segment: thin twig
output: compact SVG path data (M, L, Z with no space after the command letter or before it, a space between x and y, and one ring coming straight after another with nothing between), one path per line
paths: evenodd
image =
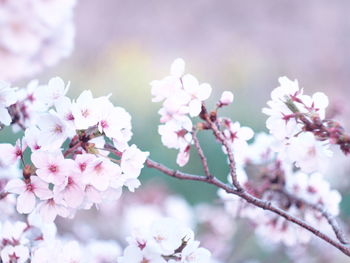
M212 176L210 173L209 167L207 161L207 160L202 149L199 141L197 136L197 132L198 131L194 130L192 136L194 143L194 145L201 160L205 175L209 178L209 177L213 177Z
M209 116L207 114L206 119L206 120L213 132L215 137L219 140L224 147L227 153L229 162L230 174L232 181L233 185L237 188L238 191L243 191L243 188L239 182L237 177L236 170L236 164L233 153L231 149L231 147L228 143L228 142L219 129L216 123L210 120Z

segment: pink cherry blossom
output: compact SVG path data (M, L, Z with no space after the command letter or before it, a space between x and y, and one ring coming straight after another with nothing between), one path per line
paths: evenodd
M17 210L19 213L23 213L27 214L33 211L36 203L36 197L42 200L48 199L48 198L52 197L52 192L49 188L47 183L43 181L37 176L31 176L30 181L23 181L19 179L13 179L9 181L6 187L6 190L11 193L15 193L19 195L17 199Z
M24 152L26 148L26 144L22 141L18 139L16 142L15 146L12 145L7 143L0 144L0 166L10 166L15 164L19 159L23 157L23 152Z
M70 173L73 166L74 166L74 162L68 159L64 159L62 152L58 151L54 152L51 152L39 150L31 154L31 159L36 168L37 168L36 173L41 179L48 183L52 183L60 185L64 183L67 177Z
M55 219L58 214L62 217L67 217L71 214L70 213L69 209L65 206L57 203L53 198L40 202L37 207L39 213L44 221L45 222L53 222Z
M55 149L59 148L68 137L74 135L69 133L72 132L67 128L66 124L55 114L44 114L38 117L37 124L40 130L39 144L46 149Z

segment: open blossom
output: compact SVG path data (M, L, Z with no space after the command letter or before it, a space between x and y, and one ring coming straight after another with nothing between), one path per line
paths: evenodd
M180 149L186 147L192 140L192 123L191 119L185 116L179 119L174 119L170 121L165 124L158 127L158 131L161 136L162 143L169 148Z
M72 13L76 0L71 0L59 1L61 0L48 1L38 0L40 1L27 0L25 3L19 4L12 1L4 1L0 2L1 16L0 43L0 78L5 80L12 81L35 74L41 71L43 67L51 66L57 63L60 59L68 56L71 52L73 47L74 31L72 20Z
M231 147L233 152L236 153L236 159L241 160L243 156L246 156L246 152L248 147L248 145L247 141L251 139L253 137L254 133L252 129L248 127L242 126L237 121L233 123L231 120L227 119L222 119L223 126L225 127L223 131L224 136L229 143ZM223 146L223 150L226 154L226 150Z
M183 118L174 119L158 127L158 131L161 136L162 141L163 145L167 146L169 148L179 149L176 163L183 167L188 161L190 156L190 146L192 142L192 123L191 119L186 116L181 117Z
M0 122L5 125L9 125L10 124L12 120L7 108L8 107L13 104L17 101L17 97L15 92L14 89L10 88L8 84L4 82L0 82Z
M37 125L40 130L40 136L38 142L43 148L48 149L55 149L59 148L68 137L74 134L69 134L70 130L67 128L65 123L55 114L49 113L50 114L45 114L38 116Z
M139 149L134 144L128 148L123 152L121 160L121 168L123 172L124 173L130 178L135 178L135 175L141 174L140 173L149 154L148 152L143 152Z
M266 125L272 135L274 135L277 139L282 140L287 139L292 137L301 131L302 125L296 121L294 114L297 113L302 113L312 115L317 115L321 120L325 118L325 110L328 105L328 99L326 95L320 92L315 93L313 96L310 96L303 94L303 89L299 88L298 80L291 81L286 77L281 77L279 80L280 86L275 89L271 92L271 100L267 102L269 108L264 108L262 112L269 116L266 122Z
M201 111L202 102L208 99L211 93L212 89L210 85L206 83L200 84L199 83L197 79L193 76L189 74L182 76L183 90L191 97L190 101L188 104L188 111L190 116L193 117L198 116Z
M13 145L8 143L4 143L0 144L0 166L10 166L15 164L19 159L23 157L23 153L26 149L26 145L27 144L23 143L19 138L14 146Z
M49 80L48 85L38 87L37 93L38 95L37 96L40 101L48 106L52 106L55 102L61 98L63 98L67 92L69 87L69 82L67 86L62 79L58 77L54 77Z
M58 151L54 152L41 151L37 151L32 154L31 159L36 168L37 168L36 173L41 179L49 183L60 184L64 183L65 179L69 175L71 167L75 164L72 160L66 159L63 157L62 153Z
M25 182L19 179L13 179L7 183L6 190L11 193L15 193L19 195L17 199L17 211L20 213L30 213L34 209L36 201L36 196L41 199L47 199L52 197L52 193L49 189L48 184L38 177L34 176L30 178L30 181Z
M91 91L87 90L84 90L80 95L77 100L73 103L72 108L72 112L74 117L75 127L78 129L86 129L98 123L98 117L99 113L98 111L98 107L96 107L96 99L93 98Z
M188 228L183 226L179 221L171 218L162 218L155 221L147 228L136 228L132 237L128 238L129 246L125 249L122 257L120 257L118 262L124 263L131 262L139 263L146 262L158 263L175 262L191 263L210 262L211 253L207 250L199 247L199 242L194 240L193 232ZM173 257L176 261L172 260Z
M154 97L151 101L158 102L164 100L163 107L159 112L162 115L161 122L166 122L171 120L188 114L192 117L198 116L201 111L202 102L208 99L211 93L212 89L210 85L206 83L199 84L198 80L192 75L188 74L184 74L185 62L181 59L176 59L171 66L171 75L161 80L151 81L152 90L152 94Z
M29 253L28 248L27 248L24 246L6 246L1 252L1 258L3 262L10 262L8 263L15 262L22 263L26 262L29 257Z
M35 212L39 214L43 220L44 222L48 222L49 223L54 221L57 216L58 215L62 217L67 217L69 216L71 211L68 209L66 205L62 204L62 200L60 200L60 203L56 202L53 197L49 199L40 202L36 208Z

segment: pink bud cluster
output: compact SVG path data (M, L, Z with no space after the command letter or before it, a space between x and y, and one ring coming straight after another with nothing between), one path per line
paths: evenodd
M0 15L1 19L0 24L0 78L4 80L11 81L32 75L39 72L44 67L51 66L57 63L61 58L66 57L70 54L73 48L74 30L72 19L72 13L76 0L52 0L48 1L42 0L29 0L19 1L4 0L0 2Z
M131 116L122 108L116 107L109 101L109 96L93 98L91 91L84 91L74 102L65 96L68 88L60 78L53 78L45 85L32 90L32 84L25 90L18 91L18 101L10 106L12 117L12 123L25 130L24 137L17 140L16 145L6 144L0 144L0 162L4 168L14 165L20 160L24 166L21 178L16 178L9 181L6 187L7 192L18 194L17 209L19 213L38 213L47 221L53 221L57 215L65 217L72 216L77 209L86 209L107 199L116 199L121 193L122 187L126 186L132 191L140 185L138 177L148 154L139 150L136 145L127 144L131 138ZM24 111L16 111L24 104L29 114L18 115ZM24 161L24 154L26 150L30 151L30 162ZM108 143L109 149L105 148Z

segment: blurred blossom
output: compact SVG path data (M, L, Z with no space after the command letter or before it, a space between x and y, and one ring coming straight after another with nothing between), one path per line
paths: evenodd
M70 55L73 48L74 30L72 21L73 9L77 0L31 0L17 1L5 0L0 2L0 79L9 81L13 81L36 74L46 67L54 65L61 59Z

